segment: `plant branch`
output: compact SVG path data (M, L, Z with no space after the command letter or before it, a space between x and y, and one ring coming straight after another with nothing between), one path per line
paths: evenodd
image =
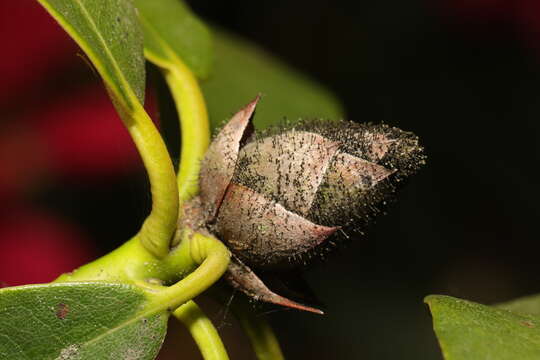
M198 233L194 233L189 235L181 241L179 246L185 248L187 243L189 247L189 251L190 257L195 263L200 264L196 269L174 285L168 287L156 294L154 301L160 304L157 308L164 308L175 309L206 290L220 278L227 269L230 259L230 252L222 242L211 236Z
M115 250L96 260L80 267L72 272L61 275L55 282L92 281L102 281L128 283L139 285L143 282L152 279L158 279L164 283L169 283L174 282L193 271L199 265L191 258L189 242L187 241L174 248L165 258L159 259L150 254L143 245L137 236L135 236Z
M159 259L167 255L172 238L176 229L179 207L178 197L172 195L178 192L174 172L174 168L164 142L145 110L141 106L133 115L134 121L126 126L138 149L149 177L152 196L152 210L150 214L145 220L138 234L139 239L145 248Z
M172 314L185 325L190 332L193 338L197 344L201 352L203 359L208 360L228 360L229 358L222 341L216 329L210 320L194 301L188 301L188 302L176 309Z
M164 71L165 78L168 84L180 116L181 136L181 151L180 164L177 177L180 202L186 201L198 193L198 176L201 162L209 145L210 139L210 134L208 116L203 96L200 89L197 81L191 71L182 63L178 61L173 68L165 68Z
M208 115L203 95L195 75L172 48L166 39L162 37L150 21L140 14L139 18L142 25L152 37L161 52L156 52L152 46L145 46L145 57L161 69L169 87L179 114L181 134L181 146L180 165L177 177L180 202L188 200L198 192L198 177L201 161L210 143L210 135Z

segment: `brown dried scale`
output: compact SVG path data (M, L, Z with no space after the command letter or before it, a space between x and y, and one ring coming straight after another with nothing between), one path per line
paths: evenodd
M214 218L233 175L241 142L245 135L245 131L250 125L250 120L260 97L256 97L253 101L248 104L233 116L229 122L224 126L215 138L206 153L202 163L199 180L200 186L200 196L203 204L208 212L209 220Z
M318 189L331 162L340 144L314 133L303 131L295 131L294 129L285 133L261 139L248 144L239 151L237 168L235 174L234 183L243 184L273 200L277 201L287 209L304 216L308 214Z
M231 183L220 208L216 224L216 229L221 238L228 246L232 252L248 265L258 268L270 269L283 264L298 255L313 249L336 231L338 227L328 227L315 224L301 216L285 209L282 205L266 198L259 193L244 186Z
M417 171L426 161L416 135L384 124L358 124L346 121L326 122L317 121L301 121L293 126L271 128L240 150L233 182L246 186L268 197L317 224L343 227L343 233L362 233L395 197L395 193L405 179ZM300 253L290 260L307 261L306 256ZM310 146L314 149L311 154L303 149ZM302 154L311 155L311 160L305 160ZM328 144L324 151L321 143ZM319 168L313 167L314 162L318 164ZM323 158L320 154L330 155Z
M202 164L200 177L202 206L206 215L205 226L224 242L235 255L225 279L233 286L253 298L295 308L313 309L278 295L268 288L257 275L258 271L273 272L293 267L314 255L322 254L332 241L328 239L340 228L342 233L351 231L361 233L385 207L406 178L415 173L425 162L423 150L414 134L383 124L360 124L344 121L331 122L309 121L269 129L246 141L246 131L258 101L258 97L230 119L215 138Z
M238 258L233 255L227 271L224 276L227 281L235 288L240 290L253 299L257 301L262 301L282 306L315 313L319 314L323 314L322 310L318 309L314 307L305 305L282 296L273 291L254 273L252 269L241 262Z

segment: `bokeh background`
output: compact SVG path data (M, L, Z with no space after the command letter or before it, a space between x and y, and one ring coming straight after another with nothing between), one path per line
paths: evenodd
M268 313L288 359L441 359L423 297L436 292L489 304L540 292L538 231L540 191L537 185L540 148L540 3L535 0L466 0L349 2L344 0L276 1L271 2L194 0L188 2L199 15L215 25L242 35L331 90L342 102L350 120L384 122L418 133L429 157L428 166L405 187L396 205L373 226L367 239L353 241L323 264L312 269L305 275L328 311L324 317L284 310ZM0 63L0 278L3 286L50 281L60 274L115 248L136 232L148 210L150 196L140 162L98 79L75 46L34 1L0 2L0 32L3 48ZM233 359L252 359L246 340L235 323L219 306L203 300L223 331ZM196 350L184 332L184 338L168 338L162 358L170 359L178 343L198 358ZM151 99L149 109L156 112Z

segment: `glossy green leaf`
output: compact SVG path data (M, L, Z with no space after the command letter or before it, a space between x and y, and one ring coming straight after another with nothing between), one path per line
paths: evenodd
M343 118L344 114L341 105L329 91L307 77L291 69L275 58L253 44L221 31L214 31L215 62L212 76L201 84L207 104L213 130L221 126L224 121L230 118L232 114L249 102L260 92L263 96L258 106L254 120L256 128L262 128L282 122L284 118L291 120L296 120L300 118L317 118L337 120Z
M132 2L128 0L38 0L70 35L86 53L116 98L129 107L137 99L142 103L144 99L145 79L143 48L143 38Z
M175 57L179 58L194 72L197 77L204 78L208 76L212 66L213 54L212 41L209 30L204 25L181 0L135 0L135 4L139 11L139 15L143 29L145 50L155 59L164 62L175 62Z
M516 299L503 303L495 305L496 307L508 310L513 312L537 316L540 316L540 295L536 294Z
M136 288L128 285L99 283L64 283L47 285L34 285L11 288L0 289L0 359L7 359L71 360L130 359L154 359L160 348L166 332L167 316L164 312L146 317L140 312L147 300L144 294Z
M497 360L527 360L540 359L540 318L529 315L522 315L505 310L487 306L464 300L450 297L433 295L426 298L425 302L429 305L433 318L434 328L437 336L445 359L450 360L484 359Z

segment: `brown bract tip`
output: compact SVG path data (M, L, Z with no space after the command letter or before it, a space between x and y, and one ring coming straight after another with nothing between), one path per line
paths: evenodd
M209 220L214 218L233 175L241 142L249 125L257 104L260 98L259 94L256 98L236 113L220 131L211 144L202 162L200 174L200 195L202 203L205 204Z
M244 264L237 258L233 256L229 265L229 267L225 275L225 279L236 289L241 291L251 298L260 301L267 302L286 307L322 315L324 312L317 308L302 304L277 294L268 288L264 283L249 267Z

